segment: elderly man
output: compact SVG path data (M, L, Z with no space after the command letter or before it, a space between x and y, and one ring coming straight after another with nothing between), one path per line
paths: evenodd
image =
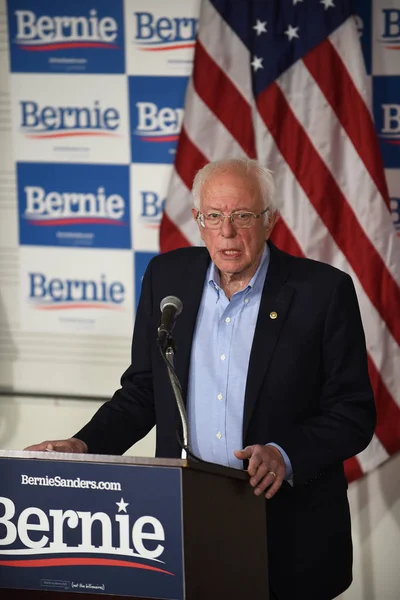
M165 368L156 346L160 302L166 295L177 295L185 306L173 332L179 351L175 362L188 412L193 453L206 460L242 469L245 462L255 494L264 494L268 500L269 559L271 596L280 600L329 600L351 585L352 573L352 551L350 521L343 461L363 450L372 438L375 422L375 408L368 375L364 336L355 292L350 276L328 265L291 256L278 250L268 239L278 216L273 201L273 181L269 171L251 160L228 160L209 164L198 173L193 184L194 205L193 213L206 247L181 249L153 258L145 274L133 337L132 363L121 379L122 386L73 439L43 443L30 449L122 454L157 424L157 456L178 457L181 451L175 435L176 409Z

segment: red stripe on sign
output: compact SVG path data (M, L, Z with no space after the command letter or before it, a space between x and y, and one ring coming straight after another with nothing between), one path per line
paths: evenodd
M363 162L389 209L389 194L383 168L383 164L376 132L371 115L364 101L360 95L343 61L330 41L326 39L303 58L304 63L324 94Z
M33 219L28 221L30 225L45 226L56 226L84 224L95 224L106 225L127 226L127 223L119 221L113 219L91 218L69 218L61 219L37 220Z
M173 50L178 50L188 48L193 48L195 47L195 43L184 43L186 44L181 44L159 47L151 47L137 46L138 49L142 51L155 52L159 52Z
M249 157L256 158L256 147L252 121L252 112L249 104L231 81L209 55L199 40L197 44L193 74L193 82L195 90L208 107L231 134Z
M344 464L347 481L350 483L358 479L363 476L363 472L360 465L359 460L355 457L346 460Z
M22 560L6 560L0 561L0 566L27 568L66 566L75 566L79 565L92 566L97 566L124 567L140 569L158 572L174 576L174 574L168 571L148 565L120 560L97 558L89 558L70 557L66 558L51 558Z
M66 50L76 48L92 48L115 49L119 49L118 45L106 43L96 42L66 42L64 43L59 43L39 45L19 45L20 49L28 51L47 51L60 50L64 49Z
M87 131L83 132L77 131L73 131L71 132L43 133L32 134L26 133L25 136L30 139L46 139L55 138L78 137L121 137L121 135L116 133L99 131Z
M140 140L147 142L171 142L176 141L179 139L179 135L165 135L160 137L154 136L140 136Z
M57 302L53 304L38 304L33 306L36 310L53 311L59 310L82 309L101 309L119 311L126 310L120 306L116 306L104 303L76 303L72 304L68 303Z
M275 141L283 156L295 175L310 201L352 267L365 291L395 339L400 345L400 321L397 314L400 303L400 290L385 264L364 232L336 181L315 149L308 136L291 109L277 83L273 83L257 97L257 105L260 115Z
M377 424L375 432L378 438L384 447L388 454L392 454L400 450L400 409L391 395L383 381L377 368L368 355L368 365L371 382L374 391L377 414Z
M170 219L166 213L164 212L160 227L160 249L161 253L167 252L174 249L179 248L192 246L175 223Z

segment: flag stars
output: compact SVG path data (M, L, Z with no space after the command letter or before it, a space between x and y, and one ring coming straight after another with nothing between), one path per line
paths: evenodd
M321 2L320 3L324 5L326 11L329 8L333 7L334 9L335 5L333 0L321 0Z
M262 22L258 19L257 18L256 25L252 28L257 31L257 36L261 35L261 33L267 33L267 27L266 29L267 21L263 22Z
M263 60L263 58L255 56L254 55L252 63L251 64L255 72L256 72L260 69L262 69L264 68L262 64Z
M298 32L299 28L300 27L294 27L290 25L289 25L287 30L283 33L288 36L289 41L293 40L295 38L299 38Z
M293 4L294 6L299 3L305 1L303 0L293 0Z

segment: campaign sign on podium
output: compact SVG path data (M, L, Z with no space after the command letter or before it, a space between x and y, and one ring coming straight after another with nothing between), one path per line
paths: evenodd
M135 595L177 600L184 598L182 539L182 486L180 469L176 468L137 466L133 469L126 465L13 459L0 458L0 480L2 484L0 495L0 588L39 589L128 596L135 590Z

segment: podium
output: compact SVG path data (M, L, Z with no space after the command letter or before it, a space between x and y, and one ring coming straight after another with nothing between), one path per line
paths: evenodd
M182 459L153 459L95 455L30 452L0 451L0 600L93 600L100 597L159 598L170 600L268 600L267 534L264 496L256 497L244 472L211 464Z

